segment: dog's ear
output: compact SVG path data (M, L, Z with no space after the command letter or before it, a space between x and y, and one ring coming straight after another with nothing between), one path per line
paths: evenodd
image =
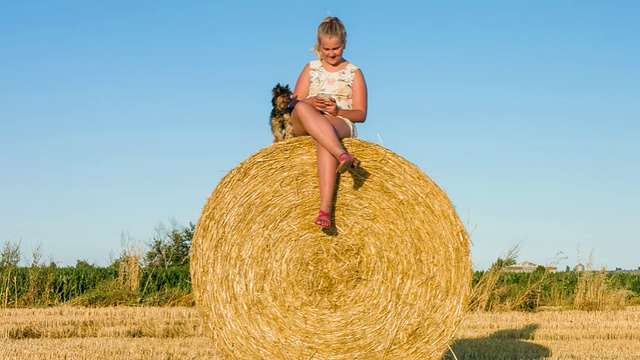
M272 95L275 96L280 92L281 88L281 86L279 82L273 89L272 91Z

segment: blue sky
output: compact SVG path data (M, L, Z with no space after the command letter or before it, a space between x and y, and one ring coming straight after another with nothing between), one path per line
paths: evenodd
M472 260L476 269L484 269L511 247L520 244L519 260L547 264L562 253L559 268L586 261L592 251L594 267L640 267L640 236L636 225L640 216L640 46L640 3L633 1L398 1L384 5L368 1L326 1L289 3L234 1L117 1L50 1L2 1L0 10L0 241L19 242L26 259L39 244L44 255L62 265L74 265L78 258L104 266L122 251L121 238L148 242L159 224L196 222L205 201L222 176L252 154L271 143L268 121L271 88L278 82L294 85L301 68L311 59L316 26L329 13L344 20L349 35L345 58L362 68L369 88L368 121L359 127L359 138L381 144L419 166L447 192L472 236Z

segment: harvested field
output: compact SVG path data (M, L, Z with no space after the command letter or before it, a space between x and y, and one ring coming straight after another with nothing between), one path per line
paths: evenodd
M586 360L619 359L640 359L640 307L630 307L619 311L599 311L595 312L572 310L551 310L535 312L475 313L467 314L456 336L457 340L451 346L458 359L575 359ZM451 355L446 359L454 359Z
M218 359L216 353L195 309L186 307L156 308L115 307L109 308L85 308L58 307L45 309L0 309L0 359ZM640 359L640 307L630 307L625 310L593 312L569 310L549 310L532 313L516 312L494 313L468 313L462 322L452 348L458 359L578 359L582 360L623 359Z
M0 309L0 355L0 359L170 359L217 359L209 337L205 337L202 321L194 308L173 307L169 308L149 308L127 307L95 308L58 307L45 309Z

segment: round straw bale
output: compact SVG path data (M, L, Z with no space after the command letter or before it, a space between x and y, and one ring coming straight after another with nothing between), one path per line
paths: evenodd
M471 279L468 236L448 197L434 182L413 164L385 148L360 139L344 139L345 148L362 161L361 166L339 176L332 214L333 229L323 230L314 224L319 204L315 148L310 137L300 137L266 147L249 157L226 175L208 198L197 224L191 248L191 276L197 306L210 330L215 345L224 358L253 359L438 359L445 353L463 316Z

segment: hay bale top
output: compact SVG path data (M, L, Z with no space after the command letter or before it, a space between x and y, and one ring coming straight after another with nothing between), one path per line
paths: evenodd
M223 356L230 358L303 359L438 359L443 355L462 317L471 278L468 236L446 194L417 167L385 148L359 139L344 139L345 148L362 161L361 168L340 175L332 213L333 230L324 231L313 224L319 201L314 145L309 137L299 137L264 148L245 160L222 179L205 204L195 232L191 250L191 268L194 294L200 311L211 330L215 344Z

